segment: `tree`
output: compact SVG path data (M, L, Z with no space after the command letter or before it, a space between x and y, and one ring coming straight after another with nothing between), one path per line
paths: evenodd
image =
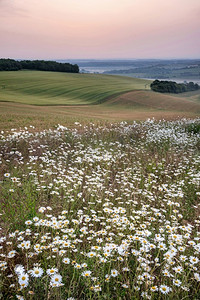
M36 70L45 71L64 72L75 73L79 73L79 68L77 64L74 65L69 63L59 63L55 61L34 60L33 61L29 60L16 61L11 59L0 59L0 71L16 71L21 69Z
M182 92L198 90L200 87L197 83L195 85L193 82L185 83L178 83L171 81L162 81L156 80L152 82L150 86L152 90L156 92L167 93L182 93Z

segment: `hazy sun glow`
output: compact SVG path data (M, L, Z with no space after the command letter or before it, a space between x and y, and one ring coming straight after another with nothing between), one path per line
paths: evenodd
M25 58L42 58L46 59L67 58L184 58L200 58L200 0L194 0L107 0L30 0L26 1L20 0L0 0L0 57Z

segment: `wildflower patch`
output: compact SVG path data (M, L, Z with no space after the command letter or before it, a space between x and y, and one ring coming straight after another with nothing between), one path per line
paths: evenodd
M187 130L188 126L196 126L200 120L183 120L170 122L149 120L142 123L134 122L131 126L125 122L98 127L93 124L86 126L76 123L73 129L69 129L60 125L53 130L34 132L28 128L18 131L0 132L0 169L1 201L0 274L3 284L1 288L3 299L139 299L198 299L200 283L199 265L200 239L199 227L200 221L199 217L200 179L199 133Z

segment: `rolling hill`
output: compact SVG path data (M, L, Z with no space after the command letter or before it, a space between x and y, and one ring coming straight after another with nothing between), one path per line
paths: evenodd
M18 71L16 72L0 72L0 101L8 101L36 105L74 105L97 104L104 102L109 97L121 93L138 89L150 89L149 84L151 81L119 76L92 74L77 74L52 72L32 71Z
M156 93L152 91L147 91L137 90L132 92L124 93L107 101L106 104L110 106L121 106L129 108L147 108L151 109L168 111L187 112L193 112L199 114L200 112L200 102L196 102L196 95L189 97L174 96L173 94L166 94ZM200 90L199 93L200 96Z
M151 91L149 87L150 81L119 76L92 74L74 74L32 71L19 71L15 72L0 72L0 130L22 127L32 125L39 129L53 127L58 123L67 126L71 126L77 121L83 124L88 124L88 122L99 123L122 121L145 120L146 118L165 119L175 119L185 117L194 118L200 116L200 91L196 92L191 92L177 95L167 94L162 94Z

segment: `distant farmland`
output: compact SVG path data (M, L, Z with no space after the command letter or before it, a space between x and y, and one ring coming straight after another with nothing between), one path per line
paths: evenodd
M150 90L149 86L151 81L126 77L109 75L89 74L71 74L50 72L28 71L18 71L16 72L0 72L0 128L1 130L32 125L38 128L45 128L53 127L59 123L66 126L70 126L78 121L85 125L89 121L96 123L115 122L122 121L145 120L146 118L165 119L169 120L184 117L193 118L200 115L200 91L185 93L178 95L156 93Z
M50 72L32 71L20 71L16 72L0 72L0 101L5 101L36 105L74 105L97 104L101 103L107 98L116 94L133 90L138 89L140 90L149 89L149 85L151 81L125 77L105 75L85 74L75 74Z

